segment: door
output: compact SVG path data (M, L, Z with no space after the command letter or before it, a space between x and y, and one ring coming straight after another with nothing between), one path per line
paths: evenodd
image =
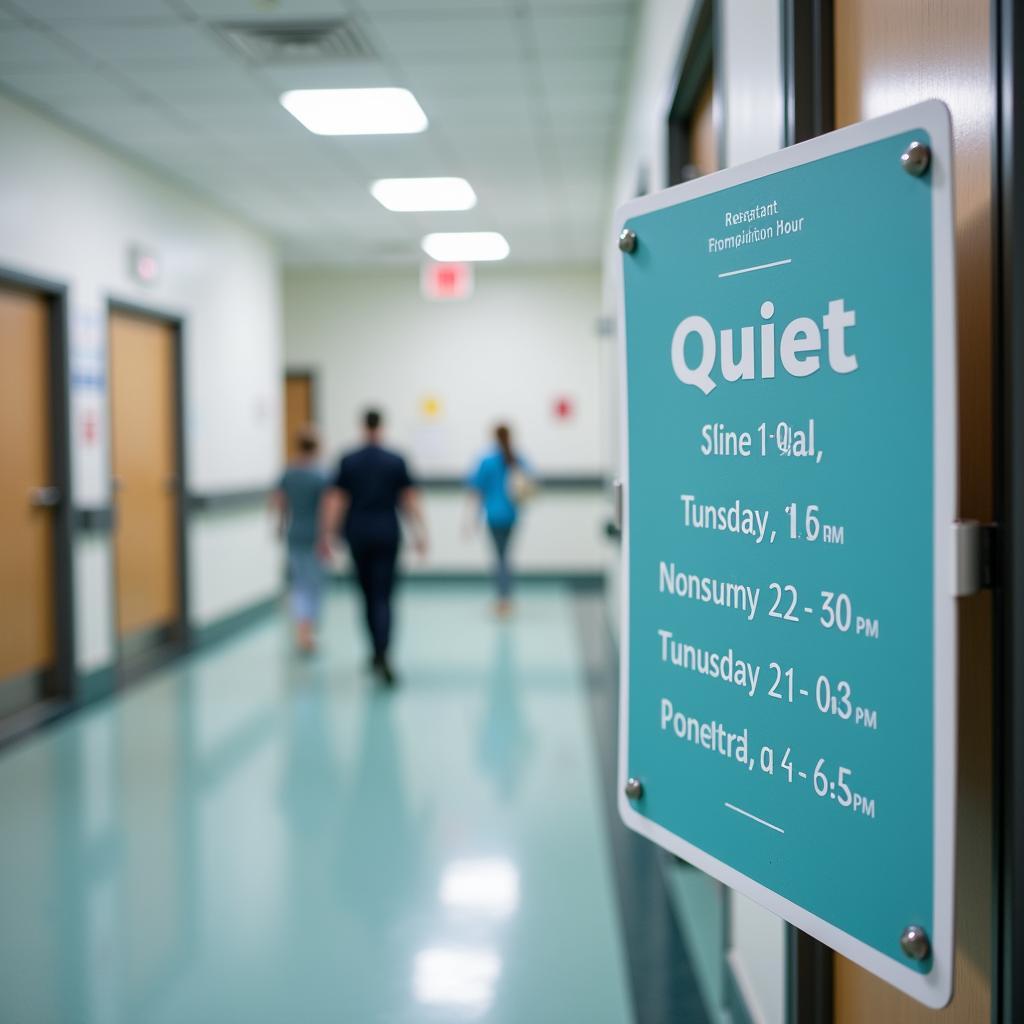
M313 387L312 375L308 373L287 373L285 380L284 409L285 407L283 449L286 462L294 459L297 454L295 442L298 432L302 427L312 424L314 420Z
M690 137L690 163L695 168L698 175L706 175L718 169L717 146L714 128L713 104L714 92L714 76L710 73L697 98L691 117L689 129Z
M955 161L960 443L960 516L988 522L993 516L992 337L992 158L995 127L995 90L990 30L992 15L988 0L834 0L834 19L836 127L842 126L929 98L941 98L952 110ZM950 1007L938 1013L925 1009L840 957L835 957L835 1019L838 1024L872 1021L900 1024L923 1021L964 1024L990 1020L993 922L992 859L992 607L989 593L966 598L960 605L960 664L956 991Z
M0 714L19 709L42 696L46 677L55 670L57 658L55 572L55 509L59 498L52 463L50 371L50 315L48 299L42 294L0 285L0 539L0 621L3 631L0 643Z
M177 431L177 328L168 322L113 308L110 314L109 351L112 429L112 463L114 480L117 623L123 650L131 651L171 638L180 622L179 497Z

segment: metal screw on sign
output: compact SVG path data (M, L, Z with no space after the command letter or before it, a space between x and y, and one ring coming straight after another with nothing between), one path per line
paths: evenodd
M637 237L635 232L625 227L620 233L618 243L620 250L626 253L631 253L635 251L637 244Z
M930 147L923 143L912 141L902 154L900 160L903 167L908 173L916 177L922 176L929 168L931 157Z
M919 961L923 961L930 955L931 949L929 937L924 929L917 925L910 925L903 932L900 941L903 952L912 959Z
M643 794L643 784L636 778L630 777L627 781L624 788L625 794L630 800L637 800L641 798Z

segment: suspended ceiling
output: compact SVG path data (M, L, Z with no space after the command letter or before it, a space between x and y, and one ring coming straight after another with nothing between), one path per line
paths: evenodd
M421 235L438 230L499 230L507 236L516 262L596 262L601 245L633 36L635 0L0 0L0 89L44 109L101 141L159 168L272 233L287 261L374 264L418 260ZM401 136L317 137L304 130L276 101L286 88L400 85L413 90L431 121L426 133ZM226 25L272 24L339 20L370 55L268 60L246 54L229 40ZM454 175L468 178L480 197L475 210L459 213L399 214L387 212L368 194L369 183L378 177Z

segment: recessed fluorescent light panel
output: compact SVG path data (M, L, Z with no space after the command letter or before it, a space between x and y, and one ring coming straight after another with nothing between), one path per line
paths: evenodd
M402 88L361 88L357 89L304 89L285 92L280 98L281 104L310 131L319 135L405 134L422 132L429 126L427 117L412 93Z
M425 236L421 242L423 251L434 260L441 262L459 262L492 261L505 259L509 254L510 249L507 240L499 232L451 232L447 233L432 233Z
M477 198L475 192L465 179L456 177L433 177L429 178L394 178L375 181L371 187L371 193L378 202L389 210L399 212L444 211L459 211L471 209L476 205Z

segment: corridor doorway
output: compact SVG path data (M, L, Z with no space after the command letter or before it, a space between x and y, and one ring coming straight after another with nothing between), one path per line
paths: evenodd
M69 698L73 660L70 609L70 537L68 528L67 397L63 327L63 291L0 273L0 530L4 539L0 549L0 609L5 632L0 647L0 719L48 701Z
M285 462L293 460L298 455L295 444L298 431L304 426L315 423L315 387L313 373L306 371L286 371L284 384L283 455Z
M115 527L116 622L122 660L130 665L137 658L169 646L181 646L185 640L180 369L180 330L177 322L117 304L109 310L109 363L112 441L111 446Z

